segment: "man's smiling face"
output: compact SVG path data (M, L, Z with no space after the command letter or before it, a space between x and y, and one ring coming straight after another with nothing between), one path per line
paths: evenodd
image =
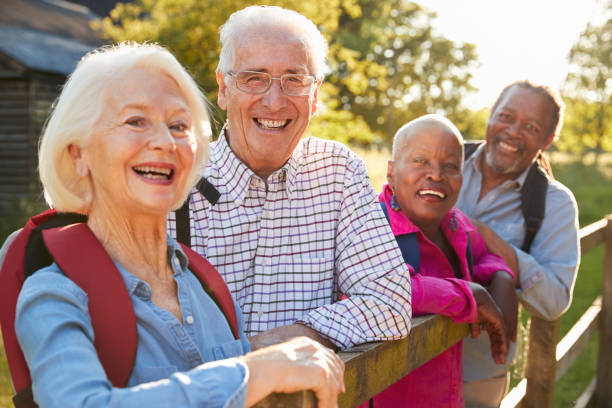
M486 164L496 173L510 177L515 178L531 164L539 152L545 150L550 144L554 137L552 127L553 107L546 97L530 89L515 85L506 92L489 118L487 128L485 152Z
M237 89L234 77L217 73L219 88L218 105L227 111L229 128L228 135L229 146L239 159L264 180L270 174L283 166L290 156L304 133L315 110L320 82L308 96L289 96L282 91L280 81L274 79L269 89L264 94L250 94ZM311 53L297 37L288 30L277 29L275 31L261 29L250 34L239 42L235 51L235 60L231 72L250 71L265 72L274 77L279 77L284 74L314 74L310 61L312 61Z

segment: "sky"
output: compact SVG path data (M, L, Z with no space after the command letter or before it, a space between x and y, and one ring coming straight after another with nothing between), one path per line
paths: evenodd
M540 83L544 83L556 89L563 83L568 71L567 56L571 48L589 21L600 22L603 8L600 0L416 0L423 7L437 13L437 17L432 23L436 32L455 42L469 42L476 45L481 65L474 73L472 84L480 90L465 99L465 104L472 109L479 109L491 105L503 87L514 80L527 78Z

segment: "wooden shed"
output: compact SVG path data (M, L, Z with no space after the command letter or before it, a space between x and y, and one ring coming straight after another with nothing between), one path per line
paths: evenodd
M37 172L37 150L40 133L53 102L57 98L62 84L84 54L101 44L100 38L89 26L89 22L97 16L85 7L61 1L23 0L1 0L0 5L0 208L20 199L41 196Z

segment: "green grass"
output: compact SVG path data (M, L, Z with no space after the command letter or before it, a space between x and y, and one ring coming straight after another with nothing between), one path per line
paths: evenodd
M576 161L561 155L554 155L552 160L555 177L566 185L575 193L579 208L580 225L583 227L601 218L608 213L612 213L612 160L601 159L597 167L588 160ZM604 248L600 247L585 256L582 261L574 292L572 305L561 319L561 337L567 332L601 292L601 271ZM594 338L572 367L556 385L555 400L555 407L570 407L586 387L595 373L597 357L597 339ZM28 216L40 210L41 204L39 200L33 199L12 204L0 218L0 239L4 239L10 232L23 225ZM380 191L386 177L387 160L391 157L389 151L365 150L358 150L358 154L366 161L372 184L376 191ZM0 404L0 408L11 407L12 388L10 384L6 360L0 339Z

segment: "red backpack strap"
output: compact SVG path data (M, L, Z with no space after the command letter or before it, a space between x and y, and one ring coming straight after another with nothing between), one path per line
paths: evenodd
M44 230L42 234L47 248L60 269L87 294L89 312L95 336L94 344L99 358L111 383L116 387L126 387L134 364L137 348L137 339L136 318L131 300L122 277L109 255L86 224L78 223L67 226Z
M32 230L57 214L55 210L51 209L31 218L13 240L7 251L0 269L0 321L5 351L14 388L18 393L28 388L31 382L30 373L17 339L14 326L17 300L24 281L24 266L25 250Z
M213 295L213 299L217 304L225 316L236 340L240 339L238 329L237 316L232 297L228 288L222 277L212 264L203 257L185 245L181 244L183 250L189 261L189 268L199 279L201 283L209 288Z

